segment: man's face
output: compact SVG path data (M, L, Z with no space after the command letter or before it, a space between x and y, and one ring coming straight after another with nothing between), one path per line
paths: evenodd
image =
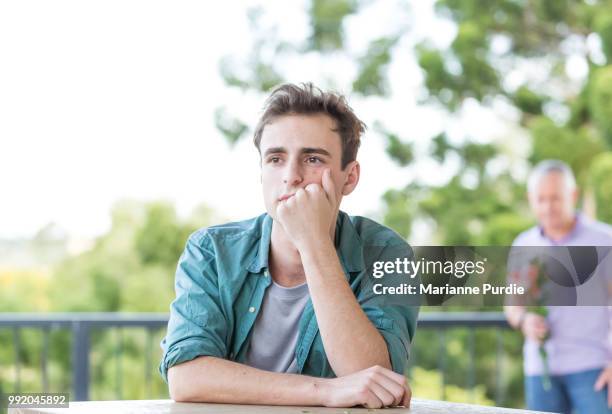
M330 169L338 203L342 196L350 193L357 183L358 175L357 161L352 161L343 172L341 168L342 147L340 135L334 131L335 123L330 116L322 114L314 115L285 115L274 120L264 128L260 144L262 182L265 206L269 215L276 219L276 209L280 201L291 197L298 189L303 188L312 183L322 185L322 175L325 169ZM356 168L357 179L354 178ZM349 176L352 170L353 175Z
M573 220L575 204L577 195L576 190L569 188L562 174L557 172L552 172L541 177L532 193L529 194L530 205L540 224L545 229L562 229Z

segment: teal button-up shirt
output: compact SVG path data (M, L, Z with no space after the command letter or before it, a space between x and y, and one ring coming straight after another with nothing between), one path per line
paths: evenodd
M253 326L263 301L265 290L272 283L268 268L268 257L273 220L267 213L253 219L201 229L190 235L177 267L175 284L176 298L171 305L167 334L161 343L163 354L159 370L166 382L169 367L201 356L212 356L244 363ZM372 278L373 262L412 259L412 251L408 244L395 232L369 219L357 216L351 217L340 210L336 226L335 246L346 277L360 306L385 339L394 371L403 374L409 354L410 344L415 333L418 307L397 299L387 300L382 295L373 295L372 284L384 280ZM320 335L311 299L309 300L300 319L298 343L295 349L299 373L319 377L334 377Z

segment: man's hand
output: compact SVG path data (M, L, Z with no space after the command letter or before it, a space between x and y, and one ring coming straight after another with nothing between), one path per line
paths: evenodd
M612 408L612 363L604 369L598 378L594 386L595 391L599 391L603 389L603 388L607 386L607 396L608 408Z
M331 178L331 169L326 169L322 176L322 186L312 183L299 190L291 197L279 203L276 213L278 220L298 250L307 245L317 244L326 239L330 238L332 229L335 225L339 207L333 182Z
M525 337L533 340L537 342L541 343L546 336L548 332L548 325L545 318L542 316L534 313L528 312L525 316L521 328L521 330Z
M392 406L399 406L409 407L412 394L409 386L406 377L380 366L375 366L346 376L324 380L324 405L331 407L349 407L361 405L367 408L378 408Z

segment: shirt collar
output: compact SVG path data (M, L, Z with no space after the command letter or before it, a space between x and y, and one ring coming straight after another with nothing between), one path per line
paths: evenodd
M359 272L365 269L361 239L349 217L346 213L339 211L336 223L335 239L334 243L337 251L342 262L348 272ZM255 256L247 269L250 273L260 273L262 269L268 268L268 260L273 220L268 214L264 214L259 227L259 244Z
M352 272L359 272L364 270L365 268L363 253L363 243L355 227L347 214L339 210L338 218L336 223L335 240L335 245L341 259L347 271Z
M263 218L259 227L259 244L254 259L248 267L247 270L252 273L260 273L263 268L267 268L268 266L269 247L271 238L272 225L273 221L271 217L267 213L262 216Z
M567 243L575 237L579 232L583 225L584 218L581 212L577 211L575 215L575 222L573 228L564 236L560 239L555 241L549 238L544 232L543 228L539 224L538 227L539 233L542 238L548 241L553 244L560 245Z

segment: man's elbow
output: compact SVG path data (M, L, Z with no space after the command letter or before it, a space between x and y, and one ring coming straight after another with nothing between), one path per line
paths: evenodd
M187 366L191 361L171 367L168 371L168 386L170 398L176 402L206 402L207 398L205 394L205 389L199 386L197 392L191 371L191 367Z
M169 394L170 398L176 402L190 402L186 387L181 383L181 376L180 369L175 366L169 369L167 374L168 382L168 386Z

